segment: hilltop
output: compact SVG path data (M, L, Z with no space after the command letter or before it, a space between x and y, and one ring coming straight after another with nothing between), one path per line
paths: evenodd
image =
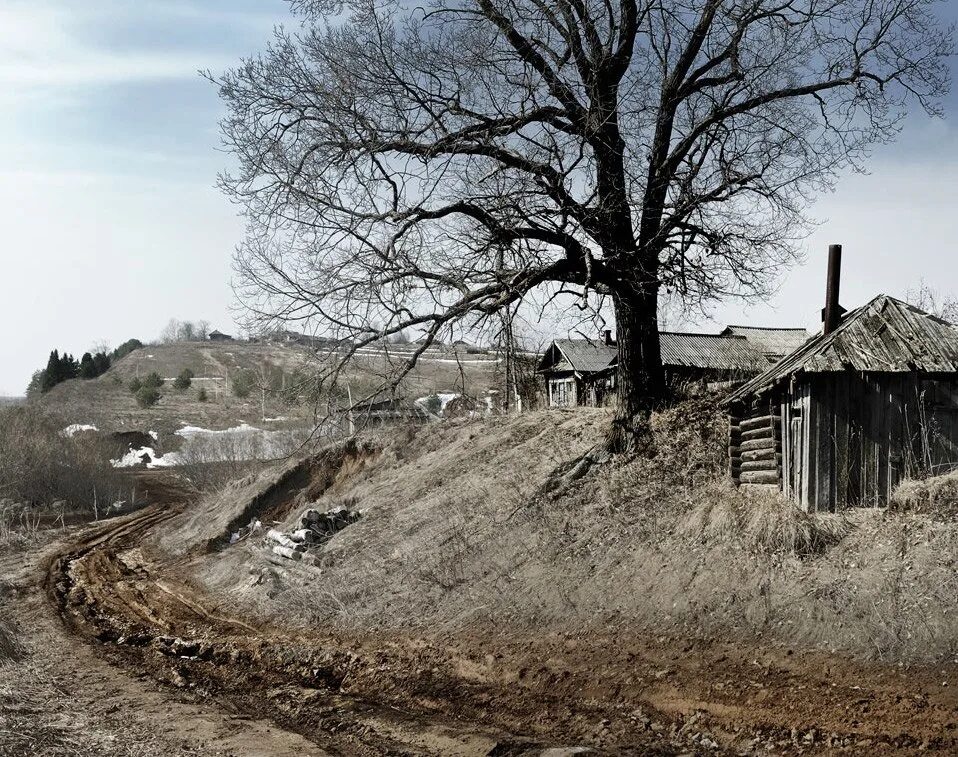
M101 430L171 431L186 424L214 429L231 428L242 423L268 422L273 426L300 426L313 419L315 400L303 387L329 357L297 344L205 341L148 345L130 352L95 380L70 379L37 398L37 403L62 415L66 423L95 425ZM432 349L404 381L400 392L411 399L451 389L481 397L495 385L497 361L490 355L464 355ZM368 350L361 354L343 375L341 383L348 386L355 399L374 391L391 365L409 355L410 348L386 351ZM129 387L134 378L141 381L154 372L164 380L161 399L152 407L140 407ZM190 387L181 390L174 389L173 382L185 369L193 373ZM200 391L205 389L205 401L200 400ZM259 387L269 386L265 396ZM242 382L246 391L236 389Z

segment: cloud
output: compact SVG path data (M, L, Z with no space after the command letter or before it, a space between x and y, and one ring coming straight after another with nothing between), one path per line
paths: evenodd
M195 77L197 69L204 67L223 68L236 60L211 55L205 51L125 51L91 43L83 38L81 22L95 21L107 27L111 22L107 5L78 11L51 4L15 2L0 7L0 87L6 89L6 101L12 100L11 93L20 97L36 96L36 88L70 88L79 86L112 84L133 81Z

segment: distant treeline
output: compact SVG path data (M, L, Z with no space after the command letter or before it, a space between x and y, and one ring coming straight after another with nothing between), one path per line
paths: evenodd
M60 354L57 349L51 351L46 367L34 372L27 390L28 395L46 392L58 384L74 378L93 379L105 373L111 365L133 351L144 346L138 339L130 339L108 353L102 350L95 353L85 352L79 360L68 353Z

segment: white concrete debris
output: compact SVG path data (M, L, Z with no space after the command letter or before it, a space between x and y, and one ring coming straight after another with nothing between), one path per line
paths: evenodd
M268 540L277 543L272 549L273 553L290 559L299 560L304 552L311 547L320 547L330 540L335 534L360 519L361 513L341 505L323 512L313 508L304 511L300 519L301 527L288 534L283 533L275 529L270 529L266 535ZM290 557L287 552L291 552L298 556Z
M277 555L291 560L298 561L302 559L302 552L296 550L291 548L280 545L277 545L272 548L272 552Z

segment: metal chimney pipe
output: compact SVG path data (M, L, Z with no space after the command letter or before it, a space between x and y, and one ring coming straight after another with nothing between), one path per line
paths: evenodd
M842 309L839 302L841 275L842 245L833 243L829 248L826 300L825 308L823 312L824 334L830 334L839 326L842 313Z

